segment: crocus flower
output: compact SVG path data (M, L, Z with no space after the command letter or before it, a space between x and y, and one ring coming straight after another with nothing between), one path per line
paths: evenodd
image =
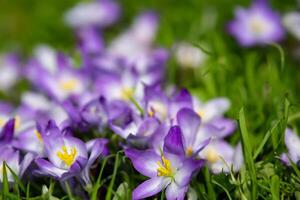
M137 90L136 91L137 85L137 74L133 71L127 70L129 71L126 71L122 74L113 73L107 74L99 74L96 81L96 90L99 94L107 99L107 101L118 100L130 101L132 99L130 98L135 98Z
M118 5L112 0L96 0L93 2L83 2L78 4L67 12L65 15L65 20L67 24L75 28L90 27L105 27L112 24L113 23L117 20L120 14L120 9Z
M236 127L236 123L232 120L228 119L224 117L224 113L230 108L230 101L226 98L219 97L219 98L212 99L205 103L200 101L196 98L193 98L193 108L196 113L201 117L201 120L203 124L208 124L215 127L219 129L223 136L229 135L230 134L234 131Z
M238 41L241 45L246 46L261 45L274 42L277 42L283 39L284 35L284 30L281 23L281 19L279 15L270 8L266 0L255 0L252 6L248 9L241 8L237 8L235 14L235 20L230 23L228 27L230 34L234 36Z
M204 160L199 160L185 159L175 154L164 152L162 154L158 154L153 150L146 150L142 151L133 149L126 149L125 152L126 156L129 157L134 166L137 171L145 176L151 178L141 184L133 191L132 196L133 199L143 199L154 195L165 189L166 189L166 197L168 200L177 199L181 199L183 200L188 189L192 174L204 164Z
M223 172L228 173L232 172L230 171L236 172L240 169L243 164L243 156L240 142L236 147L233 147L225 141L223 140L212 140L199 154L199 156L207 161L207 164L210 170L215 174L221 173Z
M288 127L285 131L285 144L287 148L288 152L283 154L282 153L281 159L285 164L290 165L290 160L296 164L299 165L300 155L299 144L300 146L300 139L298 135L289 128Z
M288 31L297 39L300 41L300 13L295 11L287 13L283 17L283 24L287 30Z
M117 37L108 48L108 52L113 55L125 58L128 60L131 60L136 58L140 55L144 54L151 49L152 43L156 34L157 26L157 17L155 13L151 12L145 12L138 16L134 22L131 28L124 33Z
M174 124L176 120L176 116L178 111L183 108L192 108L192 100L191 96L187 90L183 89L177 92L177 91L173 93L173 94L169 96L161 90L160 86L152 85L154 86L147 86L145 87L144 98L145 109L150 117L154 116L160 120L162 122L166 122L169 124Z
M26 74L29 80L39 89L46 92L46 94L59 102L62 102L72 96L80 96L84 101L87 94L88 83L88 79L80 69L77 69L71 65L71 61L70 58L60 53L55 52L54 50L49 47L43 46L36 49L36 56L30 60L27 66L26 70Z
M205 61L207 57L206 55L201 49L194 46L193 45L186 42L181 42L176 45L175 46L175 57L179 65L183 68L194 68L201 67L202 65Z
M95 160L97 158L105 151L104 147L107 142L101 139L95 140L91 142L86 145L83 141L67 134L63 134L54 123L50 121L48 126L46 129L44 134L42 134L42 139L44 143L45 148L46 158L37 158L35 162L39 168L36 172L37 174L49 176L63 181L71 177L76 176L81 177L87 184L89 181L88 170Z
M5 161L7 166L8 165L13 172L14 172L20 179L28 167L31 163L33 159L34 158L32 154L26 154L23 158L22 160L21 160L19 151L14 150L11 146L7 146L5 145L0 147L0 184L3 180L3 175L4 163ZM6 167L7 176L8 180L10 183L14 182L14 178L13 175L10 170Z
M21 73L20 66L20 62L18 56L14 54L7 54L5 55L1 55L0 58L0 90L5 91L12 88L18 80L20 80Z

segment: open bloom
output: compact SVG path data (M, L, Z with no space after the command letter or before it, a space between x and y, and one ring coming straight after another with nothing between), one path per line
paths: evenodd
M150 179L146 181L141 184L133 191L132 198L135 199L143 199L154 195L158 193L166 188L166 197L168 200L179 199L183 200L188 189L189 183L191 179L192 174L204 164L203 160L184 159L184 158L174 154L163 152L162 154L158 154L153 150L147 150L143 151L132 149L127 149L125 152L126 156L130 158L136 170L142 174L150 178Z
M241 146L241 144L239 144L235 147L233 147L225 141L223 140L212 140L199 154L200 157L206 160L209 168L214 174L222 173L223 172L228 173L232 171L235 172L239 170L243 163L243 156Z
M235 122L232 120L228 119L224 117L224 113L230 108L230 102L227 98L219 97L220 98L215 98L206 102L205 103L200 101L196 98L193 98L193 108L196 113L201 117L201 122L204 124L212 126L219 129L223 136L229 135L230 134L235 130L236 126Z
M45 46L40 46L36 48L36 56L30 60L27 66L26 70L26 74L29 80L39 89L46 92L46 94L59 102L62 102L70 97L79 96L81 97L82 101L84 101L86 92L89 85L88 80L85 75L80 69L77 69L71 65L71 59L63 54L55 52L54 50L49 47Z
M42 175L50 176L57 179L64 180L70 177L76 176L80 176L87 184L89 181L89 168L105 149L104 147L107 142L101 139L97 139L87 144L82 141L81 140L66 134L62 134L58 128L53 122L49 122L49 124L44 134L42 134L47 159L43 158L37 158L35 162L39 168L36 172Z
M284 30L281 23L281 19L279 15L270 8L266 0L256 0L253 4L249 9L237 8L235 13L236 19L230 23L228 27L230 34L234 36L242 46L250 46L269 43L276 42L280 41L284 36Z

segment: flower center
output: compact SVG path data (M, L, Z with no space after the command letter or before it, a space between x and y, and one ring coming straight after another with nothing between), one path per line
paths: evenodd
M75 90L78 85L78 80L77 80L73 78L65 80L61 80L59 84L60 84L61 89L63 89L63 90L68 92L71 91Z
M199 117L203 117L205 114L203 110L199 110L197 113Z
M68 152L68 150L66 146L62 146L62 147L61 151L57 152L57 155L66 165L70 167L73 163L74 163L77 152L76 148L74 147L70 148Z
M208 162L213 163L217 162L220 158L220 157L216 151L217 150L215 150L211 148L209 148L208 150L207 148L206 154L205 156L208 161Z
M42 142L42 137L39 131L35 129L34 132L34 133L39 141Z
M124 87L123 89L122 87L121 94L121 98L125 100L128 100L133 97L134 92L132 88Z
M4 126L4 125L6 121L5 119L1 118L0 119L0 127Z
M21 125L21 120L20 116L17 115L15 118L15 121L14 125L15 129L19 129Z
M186 150L186 155L189 157L193 155L193 149L190 145Z
M167 116L167 109L165 105L161 102L157 101L152 101L149 106L150 107L148 113L149 116L152 117L157 113L160 114L163 119L165 119Z
M158 168L157 169L157 176L161 176L172 177L173 175L172 167L171 166L171 162L163 156L162 157L162 163L159 161L157 161Z
M266 28L264 23L260 20L255 18L251 20L250 25L252 31L257 35L259 35L265 32Z

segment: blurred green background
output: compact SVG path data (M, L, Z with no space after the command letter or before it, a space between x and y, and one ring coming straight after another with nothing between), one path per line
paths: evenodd
M250 0L212 0L208 1L200 0L188 0L184 1L170 0L145 0L141 1L133 0L123 0L118 2L122 5L123 14L118 24L105 33L111 34L116 32L127 26L132 18L138 13L149 8L155 10L160 14L161 20L159 35L157 39L160 44L169 46L173 44L176 39L183 38L191 40L198 40L206 36L204 35L212 32L227 36L223 33L224 26L228 20L232 18L233 14L233 10L236 5L246 6L250 4ZM78 0L52 0L48 1L42 0L0 0L0 6L1 10L0 17L0 50L19 50L27 52L35 45L41 43L48 43L57 48L64 49L74 46L74 38L72 34L71 29L64 24L63 17L64 11L78 3ZM290 0L284 1L271 1L273 7L278 8L282 11L295 10L296 1Z

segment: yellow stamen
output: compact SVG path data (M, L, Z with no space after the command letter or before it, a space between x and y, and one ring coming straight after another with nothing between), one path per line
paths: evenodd
M220 158L220 157L216 151L217 150L215 150L211 148L209 148L208 150L207 148L206 155L207 156L205 156L208 162L213 163L217 162Z
M14 125L15 129L19 129L21 125L21 120L20 116L17 115L15 118L15 124Z
M60 87L65 91L72 91L77 87L78 83L78 81L77 80L73 78L73 79L64 80L60 81Z
M186 150L186 155L189 157L193 155L193 149L190 145Z
M34 133L39 141L42 142L42 137L39 131L38 130L34 130Z
M68 153L67 148L66 146L62 146L62 151L57 152L57 156L68 166L70 166L74 163L77 152L76 148L74 147L71 148L71 152L69 152Z
M156 114L155 113L153 109L150 109L150 111L148 113L149 116L152 117Z
M121 98L125 100L128 100L133 97L134 92L133 89L126 87L125 86L122 90L121 94Z
M0 127L4 126L4 125L6 121L7 120L5 120L2 118L0 118Z
M162 163L159 161L157 161L158 167L157 172L157 176L163 176L172 177L173 175L172 169L171 166L171 162L163 156L162 157Z
M203 117L205 115L204 111L201 110L196 113L201 117Z
M265 25L258 19L254 19L250 22L250 26L252 30L255 34L262 34L266 29Z

